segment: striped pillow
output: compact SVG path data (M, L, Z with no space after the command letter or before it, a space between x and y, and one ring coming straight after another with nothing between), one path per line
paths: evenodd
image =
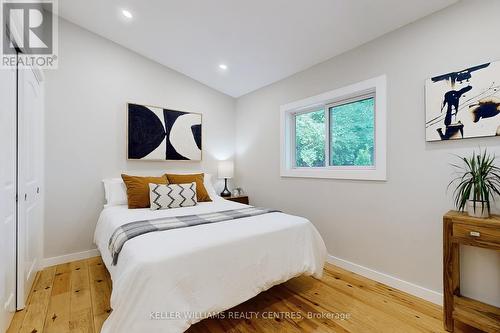
M153 210L176 208L193 206L197 205L196 182L185 184L171 184L167 185L155 184L149 184L150 192L150 200L151 206L149 207Z

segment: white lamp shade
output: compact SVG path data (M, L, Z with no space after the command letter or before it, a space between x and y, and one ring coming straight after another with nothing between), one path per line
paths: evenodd
M234 174L234 165L233 161L220 161L218 165L218 178L233 178Z

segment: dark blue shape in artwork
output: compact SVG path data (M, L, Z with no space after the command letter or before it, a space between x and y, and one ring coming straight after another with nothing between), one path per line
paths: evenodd
M459 138L458 137L459 134L463 139L463 131L464 125L460 122L456 123L449 126L446 126L445 133L443 133L442 128L438 128L437 131L440 136L441 140L447 140L455 138Z
M500 112L500 103L499 103L492 101L482 101L484 102L480 102L472 112L474 117L473 122L476 123L482 118L489 118L497 116Z
M456 82L457 81L461 82L464 81L469 81L470 78L471 80L472 75L471 73L475 71L480 70L489 66L490 64L491 63L486 63L484 64L468 68L458 72L453 72L442 75L437 76L430 79L434 82L438 82L444 80L449 80L451 81L451 85L453 88Z
M128 157L131 159L140 159L145 157L157 148L165 138L165 130L161 121L154 112L143 106L135 104L128 104Z
M201 151L202 147L202 129L201 124L197 125L193 125L191 128L192 133L197 146Z
M178 111L165 109L163 110L165 122L166 136L166 160L187 160L189 159L178 153L172 145L170 141L170 132L174 124L178 117L189 113L187 112Z
M459 100L462 96L464 94L472 89L472 86L468 86L463 88L457 91L456 90L452 90L445 93L443 103L441 110L447 105L447 110L445 120L444 122L447 127L451 124L452 115L457 116L459 104ZM454 113L452 112L453 108L456 109Z

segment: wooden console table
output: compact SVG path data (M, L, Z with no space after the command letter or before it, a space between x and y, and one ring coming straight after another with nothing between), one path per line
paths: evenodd
M464 324L485 332L489 332L500 333L500 308L495 307L460 295L460 244L485 248L500 251L500 216L494 215L490 218L486 219L482 219L470 217L466 214L454 211L449 211L443 218L443 267L444 289L444 325L446 330L452 332L457 324Z

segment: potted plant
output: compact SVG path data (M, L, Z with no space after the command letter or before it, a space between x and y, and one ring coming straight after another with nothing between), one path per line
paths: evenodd
M495 194L500 195L500 168L494 165L496 156L488 154L486 150L482 152L477 153L474 151L471 157L459 157L462 163L460 165L456 164L452 164L459 175L449 183L448 188L453 185L456 187L453 193L455 206L458 210L462 211L466 208L469 216L484 218L489 217L491 211L490 200L494 198Z

